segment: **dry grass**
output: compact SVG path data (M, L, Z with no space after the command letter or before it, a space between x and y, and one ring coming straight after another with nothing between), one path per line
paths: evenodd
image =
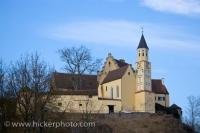
M162 115L143 113L138 113L134 114L124 114L120 116L121 115L111 115L105 118L106 119L101 119L100 122L101 123L105 124L112 128L114 133L156 133L186 133L186 131L182 128L182 124L176 119L169 115Z
M46 129L45 133L46 132L51 133L57 132L62 133L188 133L183 126L180 121L174 118L170 115L162 114L162 115L146 113L134 113L132 114L102 114L90 115L89 119L86 120L97 122L96 123L96 127L94 128L78 128L80 129L74 128L59 128L55 129L55 128ZM83 119L84 114L63 114L57 113L59 114L49 115L48 121L61 121L59 120L66 121L85 121L85 119Z

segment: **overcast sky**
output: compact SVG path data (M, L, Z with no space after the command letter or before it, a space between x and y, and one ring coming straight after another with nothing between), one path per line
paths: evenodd
M187 104L187 97L190 95L200 95L200 45L200 0L0 0L0 56L8 65L10 61L15 61L20 55L36 51L38 51L43 59L47 61L49 64L54 65L57 71L63 71L62 67L63 65L57 52L59 48L84 45L90 49L94 58L100 58L104 59L110 51L115 58L123 58L129 63L134 65L136 61L136 48L139 42L141 35L141 27L144 27L144 35L150 50L150 60L152 63L152 72L153 78L165 78L165 82L170 94L170 104L175 103L184 108L184 111Z

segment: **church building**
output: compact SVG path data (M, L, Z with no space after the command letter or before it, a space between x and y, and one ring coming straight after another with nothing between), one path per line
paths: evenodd
M103 66L101 71L99 71L97 75L82 75L82 86L81 90L74 90L70 81L71 81L72 76L71 74L59 73L58 72L54 73L52 85L52 92L55 96L51 103L52 108L58 111L75 112L82 112L101 113L124 112L146 112L155 113L155 105L159 104L165 107L169 107L169 94L166 87L161 79L152 79L151 74L151 63L149 60L149 49L143 34L142 35L139 44L137 48L137 57L135 67L121 59L115 59L113 55L109 53Z

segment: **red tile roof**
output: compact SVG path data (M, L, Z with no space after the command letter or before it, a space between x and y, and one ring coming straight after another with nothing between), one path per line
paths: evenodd
M102 84L115 80L122 78L122 77L126 71L128 67L128 65L124 66L120 68L109 72L107 76L106 76L101 84Z
M152 91L157 94L169 94L166 87L162 82L162 80L158 79L152 79Z
M83 94L90 94L90 93L98 95L97 94L97 86L98 88L97 76L95 75L83 75L81 76L82 82L81 90L76 90L74 89L72 81L74 76L78 76L76 75L64 73L59 73L57 72L53 74L54 87L53 85L52 87L54 94L56 91L56 94L75 94L79 95Z
M95 75L82 75L83 84L81 90L74 90L71 80L72 80L73 76L72 74L60 73L55 72L53 76L54 82L53 92L54 94L71 95L97 95L97 86L98 88L97 76ZM102 84L105 83L122 78L128 67L128 65L112 71L110 71L103 81ZM152 92L156 93L157 94L169 94L166 87L162 84L162 80L158 79L152 79Z

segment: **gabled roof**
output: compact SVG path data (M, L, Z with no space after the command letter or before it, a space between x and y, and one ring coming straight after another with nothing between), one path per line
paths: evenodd
M86 93L90 94L91 91L97 94L97 86L98 88L97 76L95 75L81 75L82 83L81 90L74 90L73 83L72 81L74 77L78 76L77 75L65 73L61 73L55 72L53 75L53 79L54 83L53 90L54 92L58 92L58 91L64 94L63 92L71 94L88 94Z
M142 35L137 49L142 48L144 48L149 49L147 45L146 41L143 34Z
M104 79L102 83L100 84L102 84L115 80L122 78L122 77L126 71L129 65L125 65L127 66L124 66L120 68L109 72L107 75Z
M122 60L120 60L114 59L119 67L123 67L129 65L129 64Z
M161 79L152 79L152 91L157 94L169 94L167 90L167 89L164 84L163 84Z

